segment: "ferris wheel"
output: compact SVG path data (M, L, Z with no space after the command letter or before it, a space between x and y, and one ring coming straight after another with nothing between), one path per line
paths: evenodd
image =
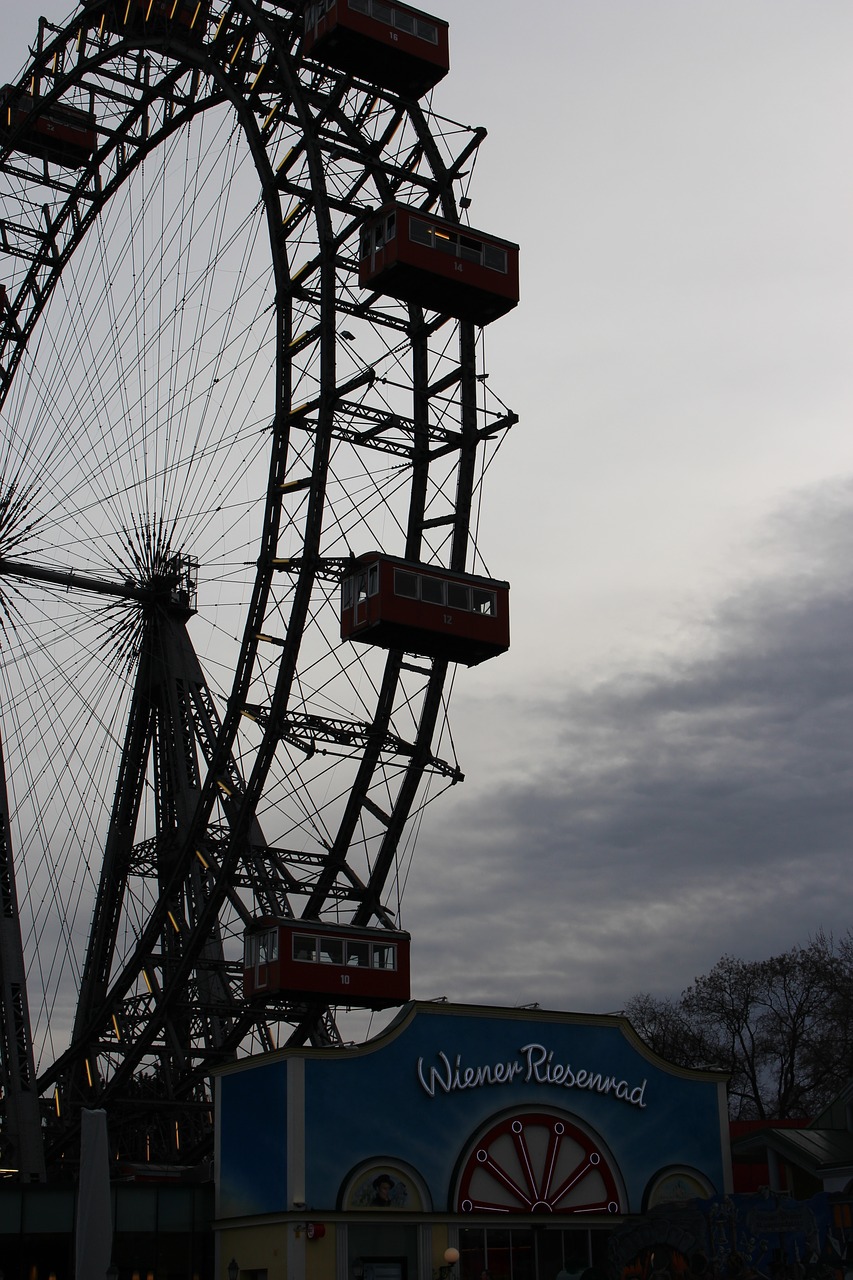
M463 225L471 170L485 132L440 117L430 93L448 69L446 24L404 4L365 0L91 0L60 27L41 20L31 63L0 95L0 650L2 969L3 1164L38 1176L48 1166L72 1156L81 1107L105 1106L115 1157L191 1164L210 1148L212 1069L243 1053L298 1043L339 1044L345 1006L382 1004L317 982L246 982L246 937L257 979L260 938L294 936L293 921L316 923L315 972L391 963L381 935L402 940L400 905L419 817L436 795L462 778L445 713L453 672L507 648L507 585L490 575L475 542L483 474L515 417L488 387L483 361L483 327L517 302L517 246Z

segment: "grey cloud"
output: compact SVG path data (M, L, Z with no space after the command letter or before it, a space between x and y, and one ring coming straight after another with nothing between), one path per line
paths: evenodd
M501 709L507 723L535 722L538 752L510 757L497 775L479 775L477 758L466 762L472 779L467 796L452 797L446 817L434 814L419 851L430 870L417 873L417 902L409 923L426 941L423 969L460 998L533 999L563 1007L613 1007L638 990L678 991L726 951L752 956L788 948L821 926L843 930L850 919L847 861L853 827L853 574L853 486L838 483L800 498L772 522L774 566L724 599L709 618L704 647L651 670L622 673L591 688L555 688L553 699ZM481 709L490 733L497 730L495 708Z

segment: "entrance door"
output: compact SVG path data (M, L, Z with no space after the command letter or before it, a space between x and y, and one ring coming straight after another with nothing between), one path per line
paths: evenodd
M260 936L258 940L255 963L255 990L263 990L268 987L270 980L270 965L277 960L278 929L272 929Z
M367 620L367 572L363 571L358 574L355 586L355 597L353 609L354 626L363 625Z

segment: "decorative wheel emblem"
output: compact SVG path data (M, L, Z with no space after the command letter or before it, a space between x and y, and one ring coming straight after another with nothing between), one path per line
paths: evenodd
M617 1181L592 1138L574 1125L546 1113L528 1113L506 1119L489 1130L473 1149L464 1166L457 1191L457 1211L463 1213L618 1213L620 1209Z

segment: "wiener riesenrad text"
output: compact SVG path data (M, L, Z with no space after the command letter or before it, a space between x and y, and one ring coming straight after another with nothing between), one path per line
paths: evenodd
M583 1068L573 1068L571 1064L555 1060L555 1052L540 1044L530 1044L521 1048L514 1059L478 1065L466 1065L460 1053L451 1058L441 1050L437 1055L437 1065L425 1066L422 1056L417 1063L417 1075L422 1088L430 1097L487 1086L512 1084L517 1081L526 1084L535 1083L573 1089L585 1089L593 1093L606 1094L643 1109L647 1105L644 1099L646 1080L635 1086L617 1076Z

